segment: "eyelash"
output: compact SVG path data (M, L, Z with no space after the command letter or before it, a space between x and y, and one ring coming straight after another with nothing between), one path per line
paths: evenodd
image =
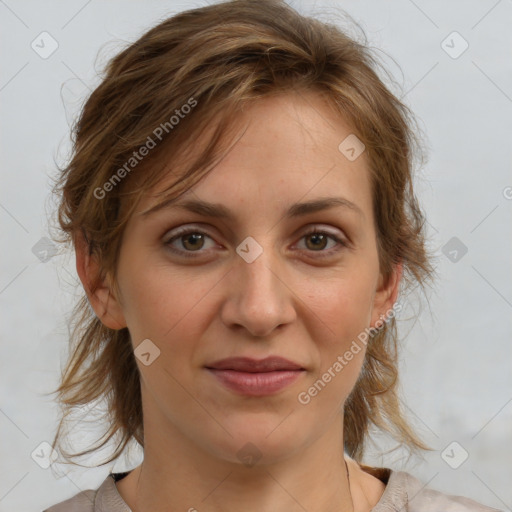
M206 252L201 250L195 251L186 251L177 249L171 246L171 243L190 234L197 234L212 238L210 235L196 228L184 228L177 232L173 237L166 241L164 243L169 250L178 255L191 258L200 257L201 254ZM306 237L316 234L325 235L332 240L333 240L338 244L338 248L332 248L329 250L311 251L305 250L309 252L316 252L320 258L331 256L344 248L348 247L348 243L331 233L314 227L312 229L302 235L301 240Z

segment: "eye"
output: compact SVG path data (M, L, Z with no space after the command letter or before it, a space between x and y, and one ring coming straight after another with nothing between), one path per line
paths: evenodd
M326 256L331 255L336 252L347 246L346 242L334 234L317 228L314 228L304 234L300 241L305 240L305 246L306 250L313 252L325 253ZM325 250L329 244L330 241L333 244L326 250ZM324 257L324 254L320 255Z
M197 256L194 254L185 254L188 253L198 253L205 252L201 249L207 249L216 246L214 242L209 248L206 243L206 238L213 242L213 239L205 233L197 229L186 228L179 231L173 236L164 242L167 247L172 251L179 254L187 256Z
M215 242L208 234L196 228L183 228L175 232L174 236L163 242L174 253L187 257L197 257L207 249L215 247ZM346 242L334 234L314 227L302 236L300 240L305 240L305 247L299 247L300 250L319 253L319 257L330 256L348 245ZM208 239L211 242L209 247L207 243ZM330 247L327 246L331 243Z

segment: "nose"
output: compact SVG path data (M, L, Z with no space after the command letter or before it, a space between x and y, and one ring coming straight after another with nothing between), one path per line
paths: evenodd
M247 330L253 337L263 337L268 336L278 327L293 322L296 316L296 312L293 303L293 294L282 266L278 263L278 258L272 256L270 249L264 249L263 253L255 260L249 263L237 255L233 267L227 276L228 280L226 284L227 297L222 306L221 317L225 325L232 329L237 328Z

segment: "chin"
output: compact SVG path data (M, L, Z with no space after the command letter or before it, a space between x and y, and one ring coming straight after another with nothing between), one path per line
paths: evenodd
M245 415L234 421L224 423L225 428L233 435L231 436L224 431L220 439L208 439L207 450L218 458L231 463L241 464L250 467L256 464L272 464L285 460L308 444L303 423L300 427L293 422L282 421L288 415L286 414L273 414L269 417L263 418L261 414L256 417L252 415Z

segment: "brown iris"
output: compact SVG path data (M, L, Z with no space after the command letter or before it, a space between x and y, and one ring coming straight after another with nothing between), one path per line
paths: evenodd
M324 234L318 233L313 233L315 234L308 235L306 236L306 240L315 240L311 248L308 243L309 242L306 242L306 246L308 246L308 249L321 249L325 248L328 238L328 236Z
M204 244L204 235L197 233L191 233L181 237L183 246L188 250L192 250L201 249ZM189 244L191 245L186 245Z

